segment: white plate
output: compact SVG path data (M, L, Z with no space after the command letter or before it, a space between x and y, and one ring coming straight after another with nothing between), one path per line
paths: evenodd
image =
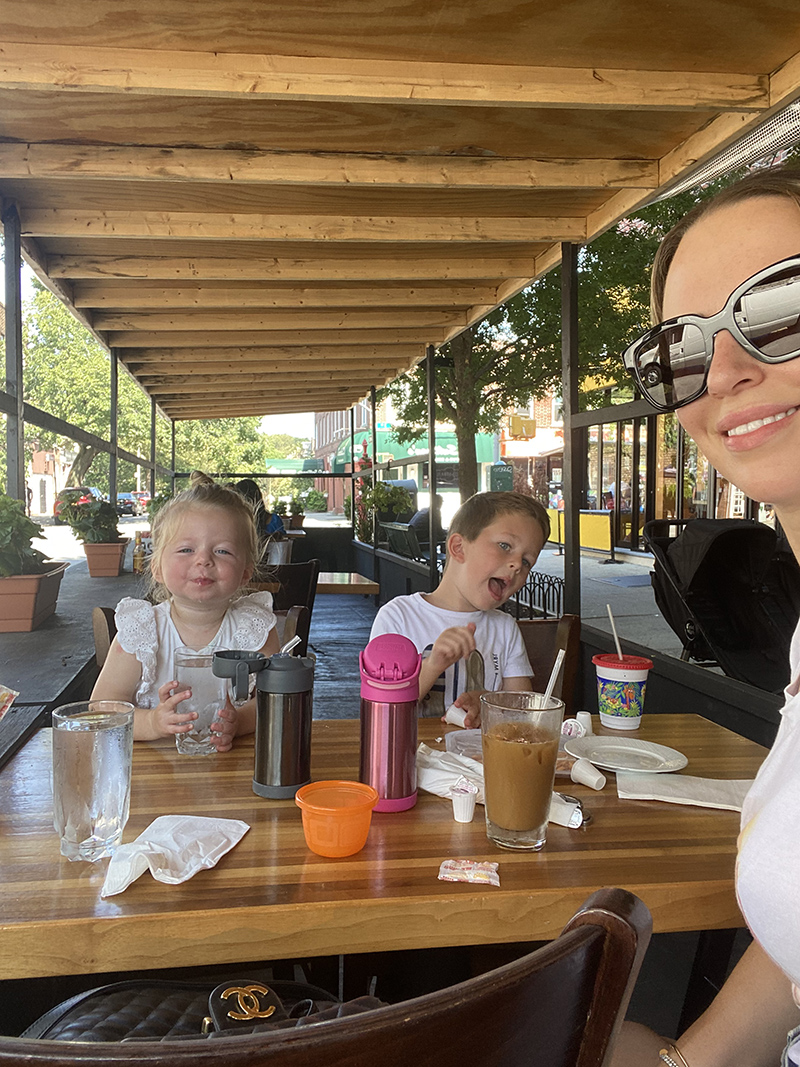
M678 771L687 765L688 759L681 753L671 748L655 743L633 738L598 737L590 736L566 740L565 749L567 753L577 758L585 758L597 767L612 771L633 771L655 773Z

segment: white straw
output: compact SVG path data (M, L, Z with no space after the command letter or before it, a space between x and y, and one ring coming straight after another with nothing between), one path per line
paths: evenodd
M544 703L547 703L552 695L555 685L561 670L565 655L565 650L561 649L558 652L544 695Z
M280 654L286 654L291 652L297 644L298 645L301 641L301 637L298 635L296 635L280 649Z
M617 632L611 608L609 604L606 605L611 627L615 643L617 654L620 659L622 659L623 655L619 638Z

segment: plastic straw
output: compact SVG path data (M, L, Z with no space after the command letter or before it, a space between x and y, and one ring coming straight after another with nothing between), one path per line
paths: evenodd
M297 644L298 645L301 641L301 637L298 635L296 635L280 649L280 654L287 654L291 652Z
M547 704L552 695L556 683L561 670L565 655L565 650L561 649L558 653L545 691L543 704Z
M606 605L611 627L615 643L617 654L620 659L622 659L623 655L619 638L617 632L611 608L609 604Z

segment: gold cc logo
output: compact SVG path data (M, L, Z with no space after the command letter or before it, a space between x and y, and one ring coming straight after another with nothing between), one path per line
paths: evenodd
M245 987L230 987L221 993L221 998L225 1000L234 995L238 996L238 1011L232 1010L228 1011L228 1017L232 1019L243 1020L269 1017L275 1012L276 1008L274 1004L268 1006L265 1010L261 1010L258 995L269 995L270 990L259 983Z

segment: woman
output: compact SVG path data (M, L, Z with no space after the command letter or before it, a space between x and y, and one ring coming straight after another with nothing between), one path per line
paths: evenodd
M660 323L627 350L624 359L645 397L661 411L672 410L712 465L752 499L771 502L796 556L800 552L800 172L773 170L752 175L696 208L665 238L654 263L652 287L653 322ZM737 890L742 911L755 939L708 1011L672 1046L641 1026L624 1026L613 1067L643 1067L674 1063L682 1067L764 1067L800 1063L800 745L800 624L792 642L790 682L777 739L744 804L737 870Z

